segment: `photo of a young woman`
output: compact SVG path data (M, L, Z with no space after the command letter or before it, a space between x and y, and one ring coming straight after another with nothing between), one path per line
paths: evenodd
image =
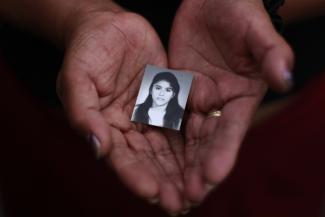
M153 78L151 83L149 87L148 94L146 98L143 103L136 105L133 115L132 120L138 122L155 126L176 129L177 131L180 127L181 122L184 111L184 107L180 106L178 98L179 98L180 86L179 82L174 74L170 72L164 71L156 74Z

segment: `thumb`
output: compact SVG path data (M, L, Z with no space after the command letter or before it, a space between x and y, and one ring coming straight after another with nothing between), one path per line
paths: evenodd
M67 113L69 119L73 126L89 139L93 146L98 158L101 157L108 152L111 145L110 126L101 112L98 94L95 85L86 73L81 71L72 71L68 69L63 69L59 75L57 82L57 92L62 103Z
M269 17L266 12L260 17L256 16L247 34L246 43L254 58L257 62L260 67L263 77L268 84L273 89L277 91L285 91L290 89L292 85L292 71L294 60L294 56L292 51L290 47L287 43L277 32L273 26L271 21Z

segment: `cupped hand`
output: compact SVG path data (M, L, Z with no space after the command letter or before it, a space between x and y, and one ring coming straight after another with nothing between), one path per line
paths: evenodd
M234 164L240 145L249 126L252 118L267 87L266 83L277 90L284 90L290 87L290 72L293 62L293 55L291 49L273 27L268 15L264 9L262 1L258 0L231 1L226 0L184 0L175 17L171 34L169 49L169 67L193 71L194 78L188 104L189 108L188 117L185 128L185 197L193 203L200 203L212 189L218 185L229 173ZM222 110L222 117L209 117L208 113L217 110Z
M89 135L99 151L100 155L106 158L123 182L136 194L152 202L160 202L161 206L171 213L176 213L184 208L182 195L183 185L183 177L181 166L183 138L174 131L164 130L160 128L146 127L132 123L130 119L142 78L145 65L150 64L166 67L167 61L165 51L156 33L147 21L138 15L120 10L116 12L91 12L81 20L69 37L63 66L58 79L58 93L72 123L85 135Z

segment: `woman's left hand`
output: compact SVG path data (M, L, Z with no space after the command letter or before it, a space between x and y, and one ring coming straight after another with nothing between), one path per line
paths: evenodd
M185 133L185 197L193 203L200 203L212 189L222 181L229 173L234 164L240 145L249 126L253 115L266 91L266 82L276 90L286 90L290 84L290 72L293 62L293 55L291 49L273 27L268 15L265 10L261 0L243 0L239 1L219 0L184 0L175 18L171 34L169 52L169 66L173 68L192 71L194 75L193 85L189 99L189 110ZM218 110L222 111L221 117L209 117L209 112Z

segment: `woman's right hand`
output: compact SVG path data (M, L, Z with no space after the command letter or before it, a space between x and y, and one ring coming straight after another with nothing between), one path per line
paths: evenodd
M150 64L167 67L167 59L165 51L158 37L153 29L145 19L138 15L124 11L117 7L115 11L97 10L88 11L75 25L67 38L66 45L66 52L63 66L59 75L57 85L58 93L72 123L85 135L90 135L93 143L101 156L106 158L125 184L138 195L150 201L159 201L161 206L169 213L176 213L184 209L182 196L183 182L181 168L183 139L175 132L149 127L145 127L133 124L130 119L146 64Z

